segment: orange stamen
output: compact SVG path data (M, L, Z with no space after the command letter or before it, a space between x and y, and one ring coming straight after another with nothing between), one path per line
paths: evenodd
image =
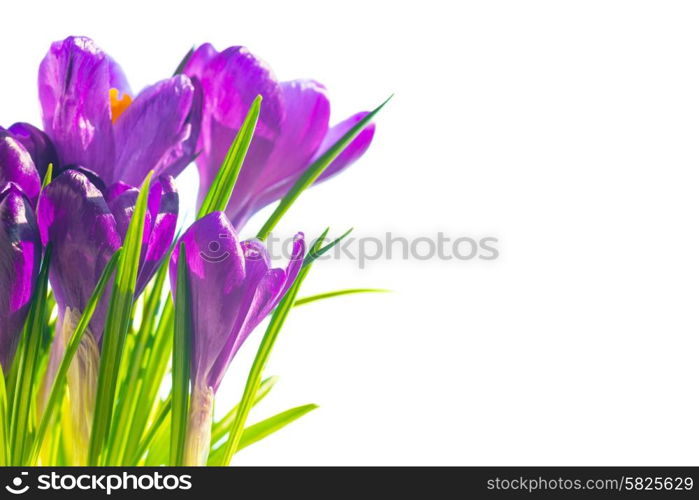
M132 102L132 97L124 93L120 100L118 89L113 88L109 90L109 95L111 111L111 115L112 123L115 123L121 115L129 106Z

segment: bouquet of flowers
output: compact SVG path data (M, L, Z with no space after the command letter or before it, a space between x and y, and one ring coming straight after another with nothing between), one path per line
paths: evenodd
M89 38L71 37L53 44L40 65L38 79L43 128L20 122L0 131L0 465L228 465L237 451L258 441L312 410L316 405L296 407L251 425L245 425L251 408L271 391L276 379L264 377L265 364L290 310L299 303L368 290L349 289L298 299L299 290L314 261L348 234L329 240L327 230L312 241L297 233L287 267L273 268L263 241L305 189L342 171L363 155L375 135L372 120L383 105L329 126L330 104L323 86L313 80L277 81L268 67L242 46L218 52L208 43L188 52L173 75L133 95L118 64ZM269 317L239 403L219 420L212 418L216 393L232 360L252 331ZM173 179L195 161L201 181L194 223L178 229L179 199ZM241 241L237 234L255 212L272 203L277 205L254 239Z

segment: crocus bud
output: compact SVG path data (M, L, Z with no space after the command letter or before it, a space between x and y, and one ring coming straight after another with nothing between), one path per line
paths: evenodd
M187 274L191 292L192 343L191 371L192 391L185 457L185 463L189 465L205 465L207 457L214 394L235 354L252 331L280 301L295 279L302 265L305 251L303 235L299 233L295 239L290 261L286 269L272 268L267 250L258 240L239 241L233 226L224 213L214 212L197 221L185 232L180 241L185 245ZM177 263L180 256L178 244L173 254L170 265L171 286L174 294L177 284Z
M8 373L25 320L35 287L40 261L42 248L34 211L29 201L22 191L15 184L7 184L0 193L0 362L4 372Z
M56 177L42 193L38 209L39 224L43 241L53 243L53 255L50 273L50 280L59 308L59 315L67 308L76 311L83 311L111 255L121 246L127 231L139 192L137 188L118 183L107 189L95 173L82 169L69 168ZM168 250L174 236L178 210L178 197L171 177L163 176L153 182L149 195L144 231L143 245L136 290L138 294L148 283ZM99 345L105 321L107 300L103 298L93 316L90 329Z

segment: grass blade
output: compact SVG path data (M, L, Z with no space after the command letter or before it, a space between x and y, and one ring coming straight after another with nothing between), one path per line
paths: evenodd
M245 428L239 444L237 450L238 451L257 442L278 431L318 407L314 403L292 408ZM208 465L221 464L223 452L223 446L213 451Z
M356 124L336 142L322 155L308 167L290 190L282 199L279 204L260 230L257 235L258 239L265 240L269 234L283 216L289 209L304 190L313 184L326 169L373 119L376 115L390 100L391 96Z
M185 244L181 242L177 268L177 288L175 296L175 321L172 362L172 408L170 442L170 466L183 466L184 450L187 428L189 388L190 380L190 358L191 326L190 289L188 280L186 251Z
M123 245L123 252L117 269L106 319L99 370L94 418L90 440L88 459L89 465L98 465L104 458L104 453L110 429L116 389L125 339L130 322L140 258L151 177L152 171L146 178L141 187Z
M215 211L225 211L236 183L241 168L250 145L259 116L262 97L258 95L254 100L249 109L245 119L232 143L222 164L200 208L197 219Z
M392 290L373 288L357 288L353 289L346 289L322 293L298 299L294 304L295 307L321 300L345 295L367 293L390 293Z

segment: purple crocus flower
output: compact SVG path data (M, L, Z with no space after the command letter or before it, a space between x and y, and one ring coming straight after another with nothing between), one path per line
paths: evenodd
M184 73L200 81L204 92L202 131L199 141L200 156L196 159L200 177L199 203L203 200L254 98L259 94L264 98L257 127L226 213L239 230L255 212L266 205L282 198L307 167L368 113L358 113L332 127L329 126L330 106L324 86L312 80L301 80L278 82L268 67L243 47L231 47L219 53L208 43L196 49L187 63ZM371 124L336 158L319 179L327 179L347 167L364 154L371 143L375 129Z
M54 43L40 65L39 76L39 94L42 110L44 129L54 143L61 165L76 164L94 170L108 186L118 181L139 186L149 171L153 170L156 175L178 175L193 159L200 126L201 98L197 85L186 76L180 75L159 82L145 89L133 99L125 76L114 60L97 47L93 41L84 37L71 37Z
M4 129L0 129L0 186L4 186L8 181L14 183L32 202L36 202L37 197L41 188L41 179L34 163L32 157L23 144L9 131Z
M39 267L42 249L34 211L29 200L18 186L11 183L5 185L0 194L0 364L7 375L21 333L35 286Z
M184 243L187 261L186 266L191 291L192 343L191 364L192 398L185 462L190 465L205 465L209 446L213 396L234 356L250 333L280 301L297 276L302 264L305 251L303 235L299 233L295 239L290 261L286 269L271 268L269 256L262 243L256 240L239 241L234 228L223 212L214 212L195 222L182 236L180 243ZM178 243L170 263L170 276L173 295L177 285Z
M39 226L44 244L51 242L53 246L50 280L61 315L68 309L79 312L83 311L108 260L121 245L126 233L139 191L123 183L117 183L108 189L97 175L85 169L69 168L55 178L41 194L38 209ZM153 275L168 249L174 235L178 211L178 196L171 176L161 176L153 184L149 193L148 208L146 215L142 253L136 292L140 293ZM103 299L91 320L91 331L96 341L100 342L105 319L107 300Z

